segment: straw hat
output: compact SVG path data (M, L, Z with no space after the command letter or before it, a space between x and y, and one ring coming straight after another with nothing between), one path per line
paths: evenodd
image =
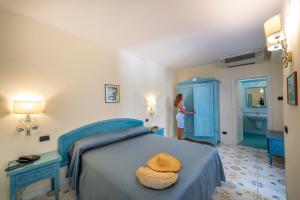
M173 172L157 172L147 167L141 167L136 170L136 174L137 178L141 184L147 187L155 189L162 189L166 188L170 186L176 182L178 178L178 174Z
M181 166L181 164L179 160L167 153L160 153L153 156L153 157L148 160L147 165L150 168L155 171L160 172L177 172L180 170Z

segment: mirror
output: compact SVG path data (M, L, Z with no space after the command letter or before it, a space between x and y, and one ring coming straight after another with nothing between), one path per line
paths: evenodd
M251 88L246 88L246 103L247 107L266 107L266 88L264 87L253 87Z

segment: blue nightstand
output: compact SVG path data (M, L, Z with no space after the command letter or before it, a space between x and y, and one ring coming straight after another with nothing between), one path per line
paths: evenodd
M156 129L152 129L152 132L157 135L164 136L164 128L160 128Z
M271 166L272 164L272 157L276 155L277 156L285 157L284 156L284 135L283 131L267 131L267 138L268 152L270 163Z
M14 170L7 172L7 174L10 178L10 200L16 200L16 192L29 185L41 180L48 179L52 179L52 188L55 192L56 200L59 200L59 173L61 157L56 151L40 154L40 159L32 163Z

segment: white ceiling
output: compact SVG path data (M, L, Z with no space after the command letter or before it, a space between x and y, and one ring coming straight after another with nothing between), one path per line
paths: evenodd
M0 5L15 12L28 16L89 40L119 48L147 60L173 67L188 67L211 63L223 57L265 47L265 42L263 28L263 24L266 19L280 12L283 0L72 0L5 0L1 0Z

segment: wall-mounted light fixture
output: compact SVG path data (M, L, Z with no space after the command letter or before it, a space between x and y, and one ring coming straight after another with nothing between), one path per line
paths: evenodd
M26 115L25 119L21 119L20 122L20 123L16 128L17 132L21 132L26 131L26 135L30 135L31 130L35 130L39 128L39 124L38 124L36 119L32 119L30 115L33 114L40 114L42 111L42 101L13 101L12 108L12 113L15 114L26 114Z
M292 52L288 52L287 48L287 44L285 36L282 25L282 21L281 16L279 13L278 15L274 16L269 19L264 23L264 27L267 43L267 47L268 51L275 51L282 50L283 52L282 56L283 58L283 67L287 67L289 62L292 62Z
M260 93L263 94L264 93L264 89L260 89Z
M153 96L149 96L147 99L147 106L148 114L152 117L154 116L156 108L156 98Z

